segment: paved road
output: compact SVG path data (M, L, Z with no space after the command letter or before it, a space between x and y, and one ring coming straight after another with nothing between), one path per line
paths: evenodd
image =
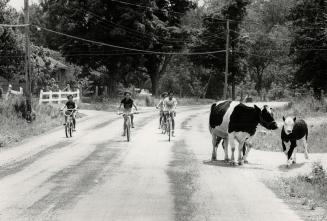
M16 147L0 151L0 220L75 220L79 221L86 220L140 220L144 221L151 220L181 220L260 221L295 221L302 220L268 189L260 180L261 174L258 170L270 173L276 169L276 165L265 166L259 154L267 154L254 151L251 160L258 159L261 163L232 168L221 161L213 162L208 161L211 156L211 143L208 128L208 114L209 106L185 108L178 111L176 137L169 143L166 136L161 135L157 127L157 113L150 111L136 116L136 127L132 135L132 142L128 143L121 137L122 119L113 114L101 112L86 111L87 117L78 123L78 131L72 139L66 139L62 129L53 131L48 134L33 138ZM220 147L218 154L221 160L223 155Z

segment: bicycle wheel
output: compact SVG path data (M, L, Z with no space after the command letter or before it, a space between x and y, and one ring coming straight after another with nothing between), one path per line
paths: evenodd
M74 123L70 122L69 127L69 133L70 137L72 137L73 129L73 124Z
M167 122L167 128L168 126L167 130L169 142L171 141L171 121L169 118Z
M69 137L69 128L68 123L66 123L65 128L65 134L68 139Z
M126 132L127 142L129 142L130 141L131 129L130 130L131 126L131 121L129 116L126 122Z

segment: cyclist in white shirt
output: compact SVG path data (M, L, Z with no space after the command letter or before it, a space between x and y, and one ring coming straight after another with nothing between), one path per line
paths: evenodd
M164 109L163 107L164 111L165 118L166 118L170 110L170 114L172 121L172 136L174 136L175 124L175 120L174 118L176 115L177 100L174 97L174 92L170 91L168 94L168 97L164 99L163 103Z
M164 118L164 114L163 110L164 106L164 99L169 95L167 94L169 93L165 92L161 94L161 98L157 106L155 107L160 110L159 127L160 130L161 128L161 123Z

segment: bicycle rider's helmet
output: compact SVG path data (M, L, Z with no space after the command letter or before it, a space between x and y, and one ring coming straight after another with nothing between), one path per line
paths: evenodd
M72 96L71 94L66 97L68 98L66 99L73 98L73 94Z
M174 94L174 92L173 91L169 91L168 95L172 94L173 96Z

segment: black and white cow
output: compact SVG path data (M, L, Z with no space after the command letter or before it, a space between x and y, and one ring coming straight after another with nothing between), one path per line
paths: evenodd
M223 146L225 154L225 161L229 161L228 154L228 143L231 147L232 153L231 158L231 162L234 166L236 164L234 156L235 146L235 141L237 141L239 147L238 162L240 165L247 161L247 158L250 148L243 152L245 145L244 145L247 139L255 134L258 123L270 130L274 130L278 128L277 124L274 119L271 109L266 106L261 110L260 108L255 105L252 107L247 106L242 103L235 101L221 101L212 105L209 120L209 127L212 138L213 149L212 154L212 160L216 160L216 154L217 148L221 140L223 139Z
M287 117L287 118L283 117L283 120L284 124L281 133L282 144L283 150L287 158L287 166L289 167L292 163L296 163L297 142L301 142L304 148L304 152L306 160L307 159L309 159L308 150L307 138L308 136L308 127L305 121L301 119L300 120L296 120L296 118Z

